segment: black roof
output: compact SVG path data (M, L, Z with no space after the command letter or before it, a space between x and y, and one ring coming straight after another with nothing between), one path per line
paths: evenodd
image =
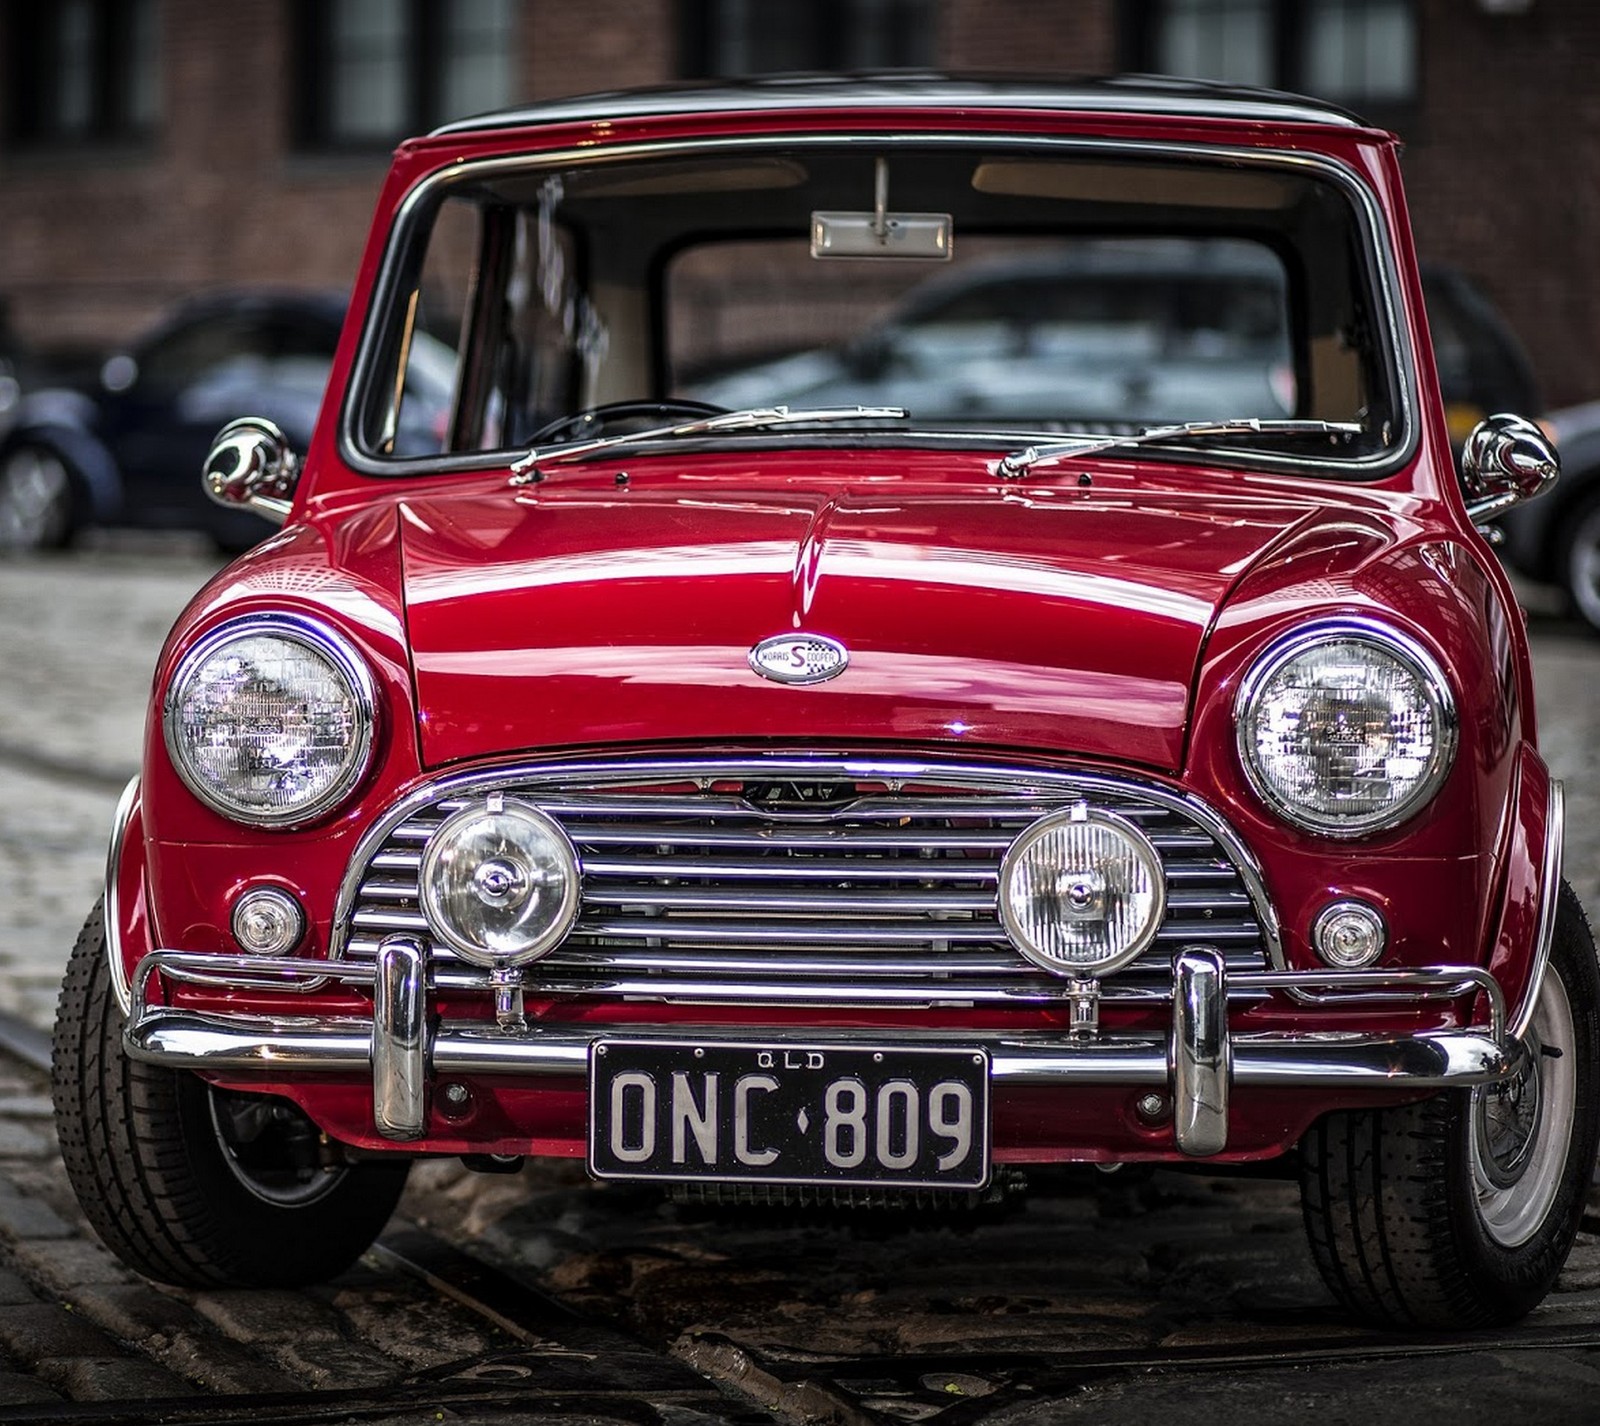
M950 106L983 109L1017 108L1062 111L1102 111L1155 116L1222 118L1261 122L1334 124L1343 127L1364 127L1364 121L1339 107L1302 96L1157 75L1070 78L985 77L901 71L879 74L835 75L783 75L602 93L549 100L454 121L433 131L438 136L509 127L763 109Z

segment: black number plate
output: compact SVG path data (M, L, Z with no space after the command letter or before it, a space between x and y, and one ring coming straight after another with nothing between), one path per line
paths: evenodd
M987 1053L973 1049L893 1047L877 1048L608 1040L594 1044L590 1061L589 1167L598 1178L811 1185L977 1188L987 1183L989 1168L989 1067Z

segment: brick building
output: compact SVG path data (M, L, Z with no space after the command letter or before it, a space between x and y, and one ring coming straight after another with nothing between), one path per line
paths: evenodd
M1158 70L1317 92L1397 129L1406 139L1413 222L1424 255L1473 272L1521 332L1553 405L1600 393L1600 89L1591 79L1600 51L1600 8L1590 0L585 0L0 0L0 293L19 336L42 349L103 349L127 338L176 295L241 280L345 286L353 274L391 142L447 118L516 101L701 76L781 70L916 67L992 72Z

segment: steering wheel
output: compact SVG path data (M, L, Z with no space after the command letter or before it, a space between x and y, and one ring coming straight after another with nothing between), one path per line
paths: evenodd
M610 402L557 418L541 427L528 438L528 443L535 447L555 443L594 439L607 434L621 434L611 428L630 422L660 424L676 417L691 419L725 414L729 408L687 399L672 399L657 401L635 399Z

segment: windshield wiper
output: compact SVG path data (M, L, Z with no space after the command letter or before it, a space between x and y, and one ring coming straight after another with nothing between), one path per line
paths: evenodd
M847 406L797 409L784 405L728 412L644 430L532 450L511 466L514 487L535 482L541 478L540 466L553 461L573 459L602 450L660 439L689 437L709 433L771 429L788 425L905 418L910 414L906 408L892 407Z
M1012 452L1001 459L995 473L1002 479L1020 479L1035 468L1116 448L1204 439L1212 437L1324 435L1349 438L1365 433L1362 423L1304 419L1239 418L1216 421L1201 421L1145 428L1133 435L1105 436L1086 433Z

